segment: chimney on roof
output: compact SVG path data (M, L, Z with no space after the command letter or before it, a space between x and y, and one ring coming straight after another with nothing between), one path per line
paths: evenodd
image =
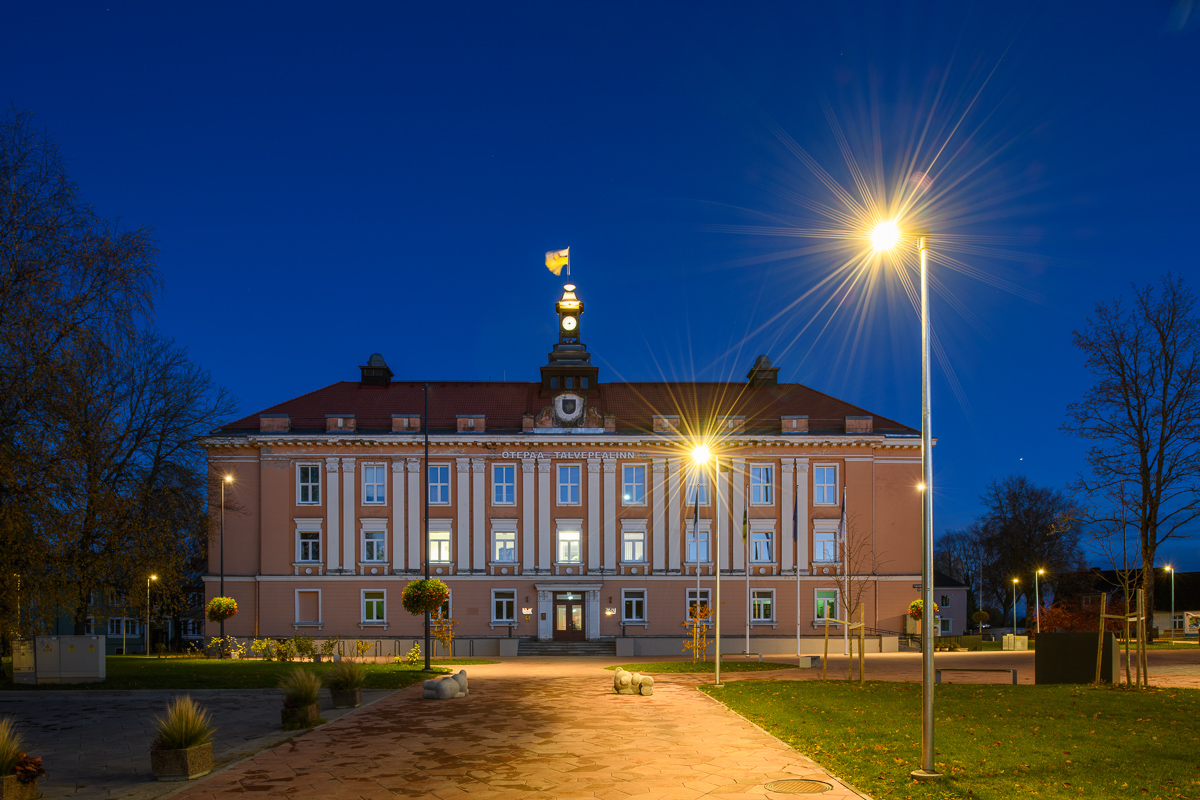
M764 354L757 357L747 376L748 384L754 388L778 385L778 368L773 366L768 356Z
M360 386L371 386L388 387L393 374L387 365L382 355L374 352L369 358L366 366L360 366L361 373Z

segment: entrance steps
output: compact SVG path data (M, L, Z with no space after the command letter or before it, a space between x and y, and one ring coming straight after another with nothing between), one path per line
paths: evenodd
M518 656L552 657L557 656L575 656L616 657L615 641L553 641L543 642L523 639L519 641Z

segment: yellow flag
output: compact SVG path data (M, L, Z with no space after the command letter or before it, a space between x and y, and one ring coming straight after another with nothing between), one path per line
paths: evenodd
M560 275L563 267L567 265L569 271L569 253L570 247L565 249L556 251L550 251L545 254L545 265L556 276Z

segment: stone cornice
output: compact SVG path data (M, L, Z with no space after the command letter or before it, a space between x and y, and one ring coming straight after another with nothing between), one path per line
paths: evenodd
M431 436L431 445L439 447L465 447L502 448L515 446L528 447L595 447L599 444L615 449L633 447L658 448L680 452L689 448L690 440L682 436L644 436L607 434L600 438L591 436L536 438L524 434L464 435L449 433ZM201 440L201 446L211 449L232 449L286 447L368 447L419 448L425 444L422 436L410 434L300 434L282 432L278 433L253 433L242 436L210 436ZM723 439L720 444L721 451L741 451L752 448L807 449L822 447L852 447L879 450L921 450L920 438L915 436L892 436L877 434L806 435L802 438L790 435L740 435Z

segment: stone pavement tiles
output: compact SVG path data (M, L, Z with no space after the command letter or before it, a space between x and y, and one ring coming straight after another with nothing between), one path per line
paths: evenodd
M16 718L30 754L42 756L48 775L38 781L44 797L83 800L120 797L132 800L147 800L179 789L179 784L156 781L151 774L149 748L153 735L153 718L162 714L171 696L189 694L211 712L217 730L213 752L218 765L235 761L296 734L282 731L280 718L281 696L275 689L244 690L144 691L105 692L101 690L6 691L0 694L0 715ZM334 710L327 692L323 692L321 716L334 720L350 710ZM391 694L387 691L365 691L363 705Z
M619 800L633 796L649 798L768 798L763 785L772 780L807 778L836 783L823 797L841 799L862 797L837 783L816 764L696 690L697 679L674 675L657 683L653 697L612 695L612 673L593 663L520 660L470 672L470 696L452 701L422 701L417 687L400 692L359 713L320 728L187 788L178 799L203 800L248 792L264 798L458 798L593 798Z

